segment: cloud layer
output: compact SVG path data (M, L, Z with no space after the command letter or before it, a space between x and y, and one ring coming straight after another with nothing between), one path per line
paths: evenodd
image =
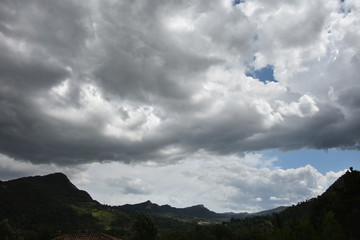
M232 1L130 1L81 1L9 0L0 2L0 152L13 158L39 164L50 163L68 165L101 161L142 162L150 160L165 164L194 157L200 154L219 156L239 155L256 150L273 149L287 150L305 148L326 149L330 148L359 149L360 135L360 100L359 96L360 40L359 2L354 0L288 1L249 0L234 5ZM263 82L245 74L250 69L257 70L269 65L273 66L276 82ZM124 189L132 190L139 182L125 179L128 184ZM277 200L285 197L273 196ZM259 201L263 196L256 196Z

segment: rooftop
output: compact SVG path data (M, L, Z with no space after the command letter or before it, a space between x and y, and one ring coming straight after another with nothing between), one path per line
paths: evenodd
M100 233L79 233L77 234L68 234L52 239L53 240L119 240L121 239L117 238L104 234Z

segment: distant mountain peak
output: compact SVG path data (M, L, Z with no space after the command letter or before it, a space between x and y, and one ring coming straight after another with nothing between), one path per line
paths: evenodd
M72 184L68 177L64 174L60 172L55 173L49 174L41 177L45 178L55 180L61 181L68 182Z
M356 188L357 185L360 181L360 171L354 170L352 168L349 170L334 182L322 195L326 195L334 193L341 193L339 192L345 193L356 194L360 194L360 189Z
M64 187L71 189L80 191L69 179L66 175L60 172L56 172L58 173L54 173L43 176L37 176L38 179L41 180L47 181L47 183L52 184L57 187L66 188Z
M56 173L52 173L44 176L54 176L63 177L67 178L67 177L64 173L60 172L54 172Z
M23 189L22 192L27 191L30 193L44 196L53 197L63 198L63 196L67 196L65 198L73 199L73 200L82 202L93 201L90 195L86 192L77 188L68 178L65 174L58 172L57 173L47 174L49 175L39 176L25 177L8 181L2 182L2 186L15 186L16 189ZM24 194L20 192L16 194Z
M190 207L197 208L207 208L203 205L205 204L198 204Z
M149 200L144 203L146 205L145 208L149 210L156 208L160 207L159 206L159 205L153 203Z

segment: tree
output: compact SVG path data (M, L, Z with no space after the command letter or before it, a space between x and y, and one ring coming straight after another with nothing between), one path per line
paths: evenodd
M324 217L323 221L322 232L322 237L323 239L332 240L332 239L337 240L345 239L345 236L341 229L340 225L336 219L333 211L328 211Z
M135 221L132 226L132 234L131 239L134 240L153 240L157 239L157 233L158 235L157 229L152 219L149 215L145 214L140 214L142 215L138 215Z
M7 219L4 219L4 220L0 222L0 240L21 240L23 239L18 233L9 223Z

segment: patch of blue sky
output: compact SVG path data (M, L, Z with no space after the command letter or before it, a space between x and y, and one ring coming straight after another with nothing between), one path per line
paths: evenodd
M245 2L245 0L233 0L233 4L234 6L239 4Z
M305 166L310 165L317 169L320 173L325 174L330 171L334 171L335 172L344 170L352 167L357 170L360 170L360 150L342 150L332 149L326 150L303 149L293 151L283 152L275 150L270 150L262 152L265 156L270 157L275 157L279 160L275 162L274 161L274 165L282 169L297 168Z
M245 75L251 77L255 79L260 79L258 80L265 83L268 82L277 82L277 81L274 77L274 67L271 65L267 65L267 66L256 70L252 67L251 66L245 74Z

